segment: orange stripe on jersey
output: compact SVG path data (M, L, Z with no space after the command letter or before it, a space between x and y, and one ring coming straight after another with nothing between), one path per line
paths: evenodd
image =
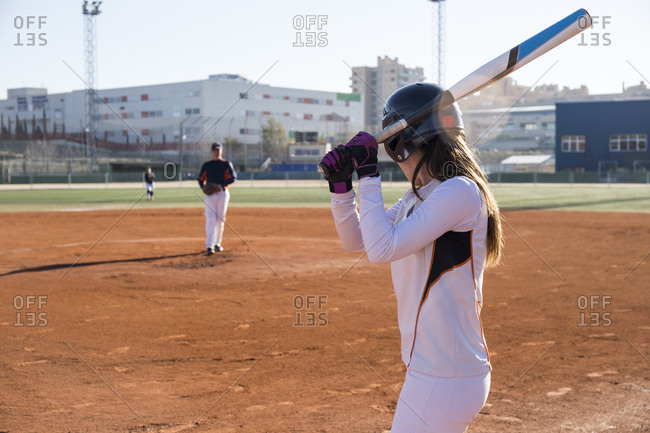
M204 170L198 180L202 182L205 182L207 179L207 171Z
M476 311L479 322L481 334L482 341L484 346L487 358L488 363L490 363L490 357L485 338L481 319L480 314L480 310L482 306L478 299L478 290L476 284L474 269L473 254L473 250L471 256L472 264L471 262L473 282L474 280L475 291ZM472 248L473 244L470 243L470 247ZM490 370L492 370L491 363L490 365Z
M490 363L490 357L486 341L484 335L482 323L480 315L479 307L479 303L477 299L476 302L476 310L481 332L482 341L485 349L488 363ZM492 370L492 366L490 364L490 370Z
M409 364L407 365L407 369L409 366L412 358L412 354L414 349L415 340L417 333L417 326L422 305L427 297L429 288L425 286L425 287L418 309L416 316L416 319L414 327L414 334L413 338L412 345L409 356ZM431 260L429 273L427 277L427 282L431 275L433 268L433 262L435 255L436 248L436 244L437 238L433 243Z
M231 173L229 168L228 167L225 171L224 176L224 181L227 181L232 179L233 177Z

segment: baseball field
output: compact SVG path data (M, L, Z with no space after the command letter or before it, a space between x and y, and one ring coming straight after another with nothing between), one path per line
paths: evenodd
M209 257L203 255L204 221L200 191L195 186L159 185L153 202L147 202L140 185L0 190L0 432L388 432L405 372L400 356L396 309L388 265L371 265L361 253L342 250L328 206L329 194L324 184L239 183L233 187L222 253ZM491 392L484 408L468 429L472 432L646 432L650 430L650 192L648 185L494 185L495 194L503 210L506 243L503 263L485 272L483 325L493 367ZM387 206L403 194L408 185L394 183L383 191Z

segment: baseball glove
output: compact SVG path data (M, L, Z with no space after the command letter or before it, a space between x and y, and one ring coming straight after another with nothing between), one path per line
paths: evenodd
M220 191L223 189L222 185L215 183L210 182L206 182L203 187L202 189L203 189L204 194L209 195Z

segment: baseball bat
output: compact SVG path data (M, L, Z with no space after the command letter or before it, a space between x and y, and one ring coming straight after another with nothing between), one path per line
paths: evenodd
M378 143L382 143L394 135L411 125L418 124L421 120L435 111L473 94L510 74L586 29L591 27L592 21L591 17L585 9L580 9L571 14L485 64L453 85L432 102L426 105L409 117L401 119L389 125L374 137ZM327 179L329 171L325 165L320 162L319 167Z

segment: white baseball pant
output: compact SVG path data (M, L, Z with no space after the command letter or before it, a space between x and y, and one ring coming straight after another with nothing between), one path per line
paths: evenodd
M206 226L205 224L206 234L206 248L211 248L217 245L221 245L226 214L230 196L228 189L223 190L209 195L204 196Z
M432 376L411 370L407 370L406 378L401 391L392 425L391 433L463 433L476 415L487 401L491 380L490 372L484 375L468 377L442 377Z

